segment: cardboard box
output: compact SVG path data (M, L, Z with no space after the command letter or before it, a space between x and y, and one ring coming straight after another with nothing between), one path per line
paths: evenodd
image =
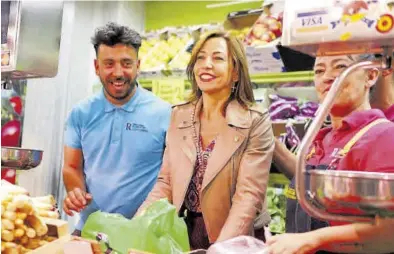
M394 10L392 1L385 0L367 1L363 0L357 1L333 0L316 0L314 1L287 1L285 8L282 41L282 45L294 47L305 53L313 53L317 52L318 55L327 55L356 53L373 52L378 52L381 46L386 45L393 45L394 37Z

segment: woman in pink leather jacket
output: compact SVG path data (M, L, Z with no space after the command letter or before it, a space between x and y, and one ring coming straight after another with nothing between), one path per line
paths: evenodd
M269 223L269 214L262 212L274 146L274 137L268 113L256 108L243 45L240 41L221 32L213 32L206 35L195 45L186 71L192 86L192 96L189 102L173 107L171 123L168 132L163 164L156 185L140 209L139 213L156 200L166 198L175 206L180 215L184 216L188 229L190 243L192 249L207 249L212 243L232 238L241 235L253 235L253 226L259 213L261 225Z

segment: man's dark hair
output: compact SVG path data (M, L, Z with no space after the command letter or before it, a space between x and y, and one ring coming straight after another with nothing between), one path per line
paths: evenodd
M113 46L117 44L122 44L133 47L136 50L137 54L139 49L141 45L141 37L139 33L132 29L126 26L122 26L113 22L109 22L104 26L97 28L94 35L91 39L93 45L97 56L99 46L103 44L109 46Z

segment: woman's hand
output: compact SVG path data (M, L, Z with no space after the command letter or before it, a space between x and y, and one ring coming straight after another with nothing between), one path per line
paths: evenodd
M318 249L320 245L320 241L318 239L317 235L313 232L294 234L287 234L277 235L272 237L267 240L266 244L269 246L266 253L269 254L314 254Z

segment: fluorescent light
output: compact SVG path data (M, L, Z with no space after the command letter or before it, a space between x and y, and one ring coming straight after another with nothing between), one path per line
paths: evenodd
M230 1L221 3L213 4L209 4L205 7L210 8L217 8L227 6L233 5L246 3L253 2L262 2L262 0L233 0L235 1Z

